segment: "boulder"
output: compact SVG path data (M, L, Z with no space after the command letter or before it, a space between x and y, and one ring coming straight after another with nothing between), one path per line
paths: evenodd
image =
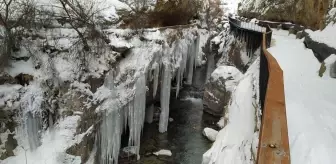
M296 34L296 39L301 39L307 36L307 35L308 34L303 31L298 31Z
M208 138L210 141L214 142L215 141L218 134L218 131L215 130L211 128L204 128L203 132L202 132L204 136Z
M320 42L313 40L309 35L305 37L304 42L305 46L310 49L312 49L313 52L316 58L321 62L322 62L332 54L336 54L336 48L328 46L328 45L324 43L320 43Z
M314 1L310 0L266 0L242 0L242 2L240 3L238 11L239 15L249 18L256 18L262 20L266 20L282 22L292 22L296 24L300 24L313 29L318 29L323 28L324 24L324 18L327 12L329 4L329 0L318 0Z
M224 112L225 106L227 106L231 97L231 93L234 89L242 75L242 73L236 68L232 66L219 66L211 75L211 76L209 80L205 85L204 97L203 98L204 111L211 114L215 116L223 116Z

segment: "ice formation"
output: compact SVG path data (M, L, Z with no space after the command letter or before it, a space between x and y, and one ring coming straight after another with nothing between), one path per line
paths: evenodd
M159 126L159 132L161 132L162 133L167 131L169 115L170 94L171 84L171 71L169 65L164 65L162 78L161 93L160 101L161 103L161 110Z
M156 97L157 90L159 81L160 67L158 63L156 61L153 65L154 71L154 75L153 79L154 77L153 88L153 97Z
M142 66L134 76L135 83L133 87L133 93L127 96L124 95L120 96L120 94L125 94L124 86L114 86L114 80L112 70L105 78L104 86L97 90L102 93L106 92L110 94L104 101L99 110L103 113L100 129L98 150L100 163L105 164L111 164L118 163L118 158L120 147L120 141L122 133L129 128L129 137L128 146L133 146L139 159L139 153L141 132L145 121L152 122L154 109L151 107L146 110L146 102L147 80L151 81L153 86L153 97L156 97L159 86L160 88L160 95L161 109L159 125L159 132L163 133L167 131L169 120L169 111L171 84L172 78L175 77L177 81L177 93L182 83L185 76L191 85L192 81L192 76L199 45L199 36L195 37L192 33L189 37L182 42L175 42L174 47L171 48L165 47L158 50L152 50L150 55L138 55L144 51L136 50L132 52L133 57L136 58L136 63L125 63L126 66L137 65ZM151 61L147 65L142 63L148 58ZM129 99L126 104L120 100L129 97Z

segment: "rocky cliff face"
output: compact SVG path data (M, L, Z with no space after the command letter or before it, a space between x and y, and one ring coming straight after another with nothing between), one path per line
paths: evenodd
M286 21L295 23L300 24L313 29L319 29L324 27L324 21L330 2L327 0L242 0L242 2L240 3L238 11L239 15L250 18L255 18L273 21Z

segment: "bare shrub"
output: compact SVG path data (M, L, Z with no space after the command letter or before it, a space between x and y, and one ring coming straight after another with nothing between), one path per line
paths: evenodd
M0 3L0 23L2 27L1 31L3 32L3 37L0 42L0 70L9 65L9 60L14 52L18 51L20 48L20 42L23 36L24 30L31 28L34 21L35 15L35 5L32 0L2 0Z
M88 51L91 49L89 45L88 40L102 39L106 44L110 43L110 41L107 36L102 33L98 28L95 22L95 18L98 17L99 10L96 9L96 6L95 1L86 1L83 3L85 1L74 0L59 0L60 3L64 12L63 13L63 20L65 20L65 22L69 23L72 28L76 31L83 45L83 50Z
M169 1L163 0L158 0L158 1L153 12L151 16L153 20L160 20L162 25L165 26L179 25L184 24L188 24L190 20L196 17L199 13L202 7L202 1L196 0L167 0Z
M89 56L98 51L102 51L102 48L93 49L94 46L102 47L107 45L111 42L107 35L103 33L101 29L97 23L97 18L100 17L100 9L96 6L98 5L96 1L67 0L58 0L61 6L63 11L61 16L58 16L64 23L68 23L71 27L71 28L75 30L79 38L78 42L73 45L74 46L82 45L82 49L77 48L77 54L80 61L80 69L85 72L88 71L88 60L93 56Z
M193 19L197 17L202 8L203 0L157 0L156 4L154 5L153 9L149 10L145 3L141 3L137 8L131 7L134 13L123 18L124 23L124 27L134 28L135 29L155 27L171 26L178 25L184 25L189 23ZM133 4L129 4L130 6Z
M215 28L217 22L215 22L215 19L218 19L222 17L223 16L223 12L221 8L220 7L220 0L206 0L204 5L205 15L205 19L207 26L208 30Z

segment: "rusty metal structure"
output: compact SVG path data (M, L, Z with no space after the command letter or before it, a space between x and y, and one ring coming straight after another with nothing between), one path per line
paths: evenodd
M282 70L276 60L267 50L271 45L272 31L269 26L263 27L253 23L247 23L231 17L229 18L230 28L230 32L239 40L246 43L246 48L248 57L256 53L256 51L260 50L260 73L259 82L260 102L262 113L262 123L260 129L257 160L256 164L290 164L290 154L288 137L288 133L286 111L283 75Z

